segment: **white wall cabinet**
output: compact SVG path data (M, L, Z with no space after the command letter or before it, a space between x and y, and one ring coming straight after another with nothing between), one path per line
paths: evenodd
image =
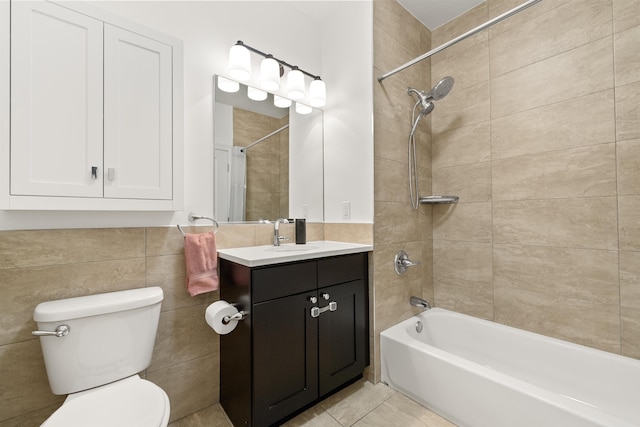
M11 123L9 175L3 179L9 192L0 199L3 209L106 210L182 210L182 158L182 46L180 41L77 3L72 8L44 1L11 2L11 102L10 111Z

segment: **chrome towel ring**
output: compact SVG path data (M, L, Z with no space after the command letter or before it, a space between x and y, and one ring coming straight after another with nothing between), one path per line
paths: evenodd
M219 227L219 223L214 219L210 217L190 213L188 217L189 222L194 222L201 219L208 220L212 222L214 224L215 228L214 233L217 233ZM180 224L178 224L177 227L184 237L186 235L185 231L182 228Z

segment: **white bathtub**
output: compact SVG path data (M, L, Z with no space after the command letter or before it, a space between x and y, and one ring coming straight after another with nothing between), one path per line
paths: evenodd
M392 387L460 426L479 427L584 427L591 426L640 427L640 361L532 333L439 308L434 308L383 331L381 337L382 380ZM418 321L423 325L422 333L415 330Z

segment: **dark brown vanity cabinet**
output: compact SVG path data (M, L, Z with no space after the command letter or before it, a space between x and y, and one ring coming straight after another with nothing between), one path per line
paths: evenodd
M249 314L231 333L221 336L221 373L220 402L235 426L267 426L275 424L360 376L368 362L368 253L352 254L270 266L249 268L223 259L220 263L221 299L241 305Z

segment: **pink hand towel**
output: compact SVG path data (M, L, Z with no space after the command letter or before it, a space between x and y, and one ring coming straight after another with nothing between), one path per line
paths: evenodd
M184 248L187 274L186 283L187 292L192 296L217 290L219 286L219 279L217 271L217 253L215 235L212 231L208 233L190 234L185 234L185 244Z

